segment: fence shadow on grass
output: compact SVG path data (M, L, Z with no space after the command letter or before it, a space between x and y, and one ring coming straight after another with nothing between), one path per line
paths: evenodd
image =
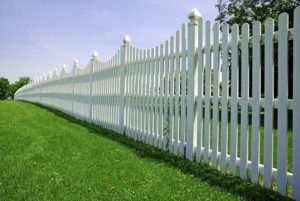
M235 194L240 196L247 200L294 200L290 198L285 197L274 191L266 189L259 185L252 184L249 180L242 180L236 176L225 174L213 169L207 165L189 161L183 158L181 158L170 153L143 143L135 141L135 140L103 128L96 125L85 122L77 119L69 115L48 107L39 104L31 103L35 105L52 113L59 117L63 118L70 122L79 124L85 127L91 132L102 136L115 141L125 146L131 150L141 158L145 158L169 165L187 174L189 174L204 181L210 185L218 187L223 189L232 194Z

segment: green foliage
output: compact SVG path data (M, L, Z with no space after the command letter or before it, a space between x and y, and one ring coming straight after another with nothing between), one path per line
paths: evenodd
M258 185L252 184L248 181L241 181L239 177L226 175L205 165L184 160L171 154L138 142L132 139L97 126L88 124L55 110L23 102L11 101L2 101L0 105L0 111L2 115L0 121L0 200L290 200L270 190L265 189Z
M217 22L223 23L225 22L231 25L236 24L242 25L244 23L251 23L254 21L259 21L264 22L268 18L272 18L276 21L278 17L281 13L286 12L290 14L290 19L292 22L292 14L295 8L300 5L300 0L242 0L244 1L238 0L218 0L216 6L219 13L216 19Z
M217 2L215 6L216 7L218 11L218 15L215 20L220 23L222 24L222 23L226 22L228 17L227 14L228 10L227 12L227 7L226 0L217 0Z
M19 77L19 80L14 83L10 85L10 90L12 98L17 90L30 82L30 78L26 76Z
M9 87L9 82L7 78L1 77L0 80L0 100L3 100L7 98L10 92Z
M4 77L1 77L0 80L0 100L4 100L10 97L12 97L13 98L16 91L22 87L30 82L30 78L26 76L22 76L18 78L20 79L14 83L10 84L8 79Z

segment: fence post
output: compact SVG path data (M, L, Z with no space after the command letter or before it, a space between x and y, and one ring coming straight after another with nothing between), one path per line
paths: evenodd
M124 133L124 103L125 85L125 73L126 61L126 57L128 53L128 48L131 41L130 37L127 35L126 35L123 40L123 44L121 48L121 54L120 73L120 83L119 87L120 91L120 99L119 118L119 133L122 134Z
M196 117L195 108L196 110L195 101L195 94L198 93L197 83L197 66L196 59L195 55L198 42L198 19L201 15L197 9L193 8L188 17L191 20L188 24L188 83L187 106L187 140L186 155L186 159L193 160L194 149L196 145L196 125L194 125Z
M95 50L92 55L92 61L90 73L90 90L89 99L90 97L89 104L89 120L91 124L92 121L92 113L93 97L93 77L95 62L98 56L98 54Z
M75 59L74 62L73 68L72 83L72 114L74 117L74 106L75 92L74 94L75 90L75 84L76 68L77 68L79 64L79 60L77 59Z

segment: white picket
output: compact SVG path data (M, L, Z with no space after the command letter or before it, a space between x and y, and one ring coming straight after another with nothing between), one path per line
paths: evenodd
M164 47L162 43L160 46L160 57L159 64L160 74L159 91L160 96L159 105L159 112L160 112L159 116L159 120L158 133L159 137L158 147L161 148L162 148L163 132L163 123L164 119L163 108L163 104L164 86L164 57L163 59L164 54L163 49Z
M140 49L140 54L139 71L139 106L139 110L140 114L139 119L139 136L138 140L142 142L143 138L144 120L143 122L144 118L143 116L144 114L143 110L144 108L143 102L144 100L143 92L144 94L144 89L143 85L144 81L144 63L145 57L146 55L145 50Z
M136 140L138 139L139 127L139 95L139 64L138 62L140 58L139 50L137 47L136 51L136 55L135 70L136 73L135 78L135 126L134 139Z
M131 57L130 68L130 74L131 72L130 79L130 93L131 91L130 100L130 132L129 136L132 138L133 137L134 127L134 95L134 79L135 71L134 67L135 57L135 48L132 46L130 46Z
M266 188L271 188L272 182L273 157L273 109L274 87L274 52L273 41L274 23L273 19L269 18L265 23L265 80L265 96L264 119L264 174L263 172L264 178L264 184Z
M249 88L249 50L248 46L249 40L249 25L247 24L243 24L242 27L242 38L241 47L242 45L241 72L242 70L241 79L242 83L241 84L242 89L241 93L241 139L240 144L241 142L240 155L240 178L244 178L248 175L246 175L248 167L248 137L249 139L248 132L248 110Z
M222 72L222 106L221 127L221 160L220 158L222 172L226 172L227 165L228 139L228 126L227 128L228 122L228 71L228 42L229 26L225 23L222 27L222 68L221 66Z
M130 129L129 132L129 136L132 137L133 129L133 99L134 93L133 88L134 90L133 83L133 78L135 73L134 68L134 50L133 46L130 46L130 51L129 49L130 54L129 69L129 89L130 93L129 104L130 112L129 117L129 121L128 125Z
M231 71L231 107L230 105L231 111L231 117L230 136L230 170L232 174L236 175L237 158L238 138L238 95L239 90L238 86L239 64L238 48L239 28L237 24L232 25L231 40L231 53L232 51L231 66L232 70Z
M130 67L128 63L129 62L131 61L129 60L130 54L130 47L128 47L127 54L126 54L125 71L125 105L124 109L125 111L125 118L124 122L125 126L125 135L128 136L129 136L129 110L130 110L129 106L130 86L129 88L130 80ZM113 65L114 67L114 64Z
M168 56L169 52L169 40L165 41L165 45L164 64L164 81L163 79L164 85L164 108L163 129L163 150L165 150L167 149L168 137L169 133L168 129L169 123L169 105L168 107L169 101L168 102L169 96L169 60Z
M253 41L252 60L252 104L252 123L251 156L251 180L253 183L257 183L259 178L260 150L260 103L261 83L260 85L261 79L261 22L253 22L253 36L252 43Z
M287 126L288 120L287 110L288 106L288 21L289 21L287 13L284 13L279 16L278 42L278 92L278 143L277 148L278 146L277 157L277 185L278 191L282 194L286 195L287 191L287 151L288 143L287 138L288 130Z
M153 138L154 120L154 86L155 88L154 81L154 73L155 69L154 56L154 48L152 48L151 51L151 57L149 63L150 61L150 71L149 75L151 78L150 77L149 87L150 93L149 91L150 101L149 105L150 109L150 119L149 132L150 130L149 143L151 145L153 145Z
M142 79L141 84L140 82L142 88L141 91L141 141L143 142L145 139L145 124L146 108L145 104L146 94L146 60L147 59L146 50L143 50L143 55L141 67L142 69Z
M174 91L174 38L175 37L171 36L170 41L170 58L169 66L170 70L169 75L169 84L170 82L169 91L169 129L168 127L169 135L169 145L169 151L172 152L173 144L173 125L174 111L173 107L174 101L173 97Z
M185 148L185 144L186 124L186 25L184 24L182 24L181 29L181 119L180 138L180 154L179 152L180 157L184 157Z
M113 61L113 59L111 59L109 63L108 72L108 83L107 87L108 91L108 123L108 129L111 129L111 99L111 88L112 84L111 81L111 69ZM125 122L126 115L125 110L126 104L125 100L126 96L125 97L126 93L126 73L125 75L126 65L124 61L124 69L125 67L124 74L124 116L123 125L124 129L123 131L125 134L125 128L126 124ZM125 60L126 62L126 57Z
M180 32L178 31L176 32L175 41L175 83L175 93L174 91L175 97L175 111L174 130L174 144L173 153L176 155L178 155L178 151L179 135L179 122L180 124L179 117L179 109L180 83L180 75L179 77L180 71L180 48Z
M220 60L219 55L219 31L220 27L218 23L213 24L213 71L212 69L213 75L213 114L212 135L212 168L216 168L218 156L217 157L218 152L219 132L219 64L220 66L219 61Z
M158 126L159 122L158 122L160 114L159 116L159 47L156 47L155 50L155 77L154 75L155 81L155 97L154 101L155 107L154 124L154 146L157 147L158 143L158 131L159 133Z
M136 126L135 121L136 123L136 95L137 93L135 89L136 89L136 75L137 71L136 66L136 49L137 48L133 47L132 52L132 76L131 83L132 81L131 87L132 95L131 99L132 98L131 102L132 106L131 121L131 132L130 134L131 138L135 139Z
M203 141L202 143L203 127L203 78L203 71L204 67L203 54L203 19L201 16L198 20L198 56L198 83L197 82L198 86L197 107L197 143L196 160L198 163L201 159L202 155L202 147Z
M139 106L138 113L139 111L138 118L138 136L137 138L140 142L142 139L142 84L143 68L142 62L143 60L143 51L141 50L139 50L139 67L138 65L139 71L139 82L138 80L139 94L138 96L139 100Z
M150 106L149 108L150 100L150 96L149 92L150 86L149 82L150 76L150 51L148 48L147 53L147 58L145 68L146 66L145 81L145 132L144 141L147 145L148 144L149 136L149 122Z
M211 48L210 47L211 41L210 37L211 31L211 25L210 21L206 21L206 34L205 53L205 102L205 118L204 137L204 163L208 163L209 158L210 144L210 113L211 111L210 106L211 86L211 56L210 52Z

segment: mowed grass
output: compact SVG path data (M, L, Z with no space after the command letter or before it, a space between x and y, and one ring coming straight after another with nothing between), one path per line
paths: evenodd
M185 160L112 132L80 121L59 112L29 103L16 101L0 101L0 200L142 200L276 200L288 199L274 192L264 189L260 186L251 184L246 181L241 181L238 177L225 175L206 166Z

